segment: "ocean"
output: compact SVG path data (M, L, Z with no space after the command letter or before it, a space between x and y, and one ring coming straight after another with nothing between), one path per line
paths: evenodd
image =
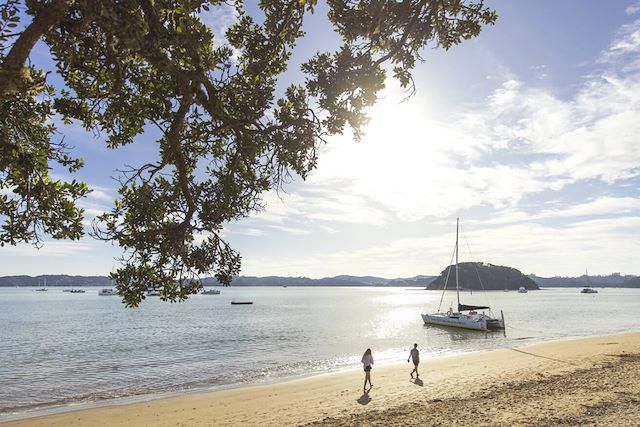
M640 289L600 289L598 294L581 294L577 288L553 288L521 294L514 292L461 293L462 302L468 304L490 304L496 316L504 312L507 327L505 332L486 333L424 326L420 314L437 310L443 292L401 288L347 287L241 287L221 288L221 295L197 295L182 303L168 303L151 296L137 309L125 309L118 296L98 296L99 288L85 288L85 294L62 293L62 288L51 288L46 292L36 292L34 288L0 288L0 421L72 406L107 404L114 399L143 399L161 395L209 390L279 381L285 379L360 367L360 358L366 348L371 348L376 364L406 360L413 343L418 343L423 364L428 364L429 358L450 354L516 346L542 341L640 330ZM455 291L444 294L442 310L454 305ZM250 299L254 305L230 305L233 299Z

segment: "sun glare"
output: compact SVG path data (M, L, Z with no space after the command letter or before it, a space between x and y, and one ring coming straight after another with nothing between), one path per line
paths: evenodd
M458 162L453 154L463 148L466 137L460 132L444 125L431 117L427 108L420 104L419 99L413 98L407 102L401 102L399 97L383 99L370 111L371 120L365 131L365 135L359 143L344 137L334 141L320 154L319 167L310 180L311 183L344 187L353 193L385 206L402 220L417 220L427 215L440 216L449 215L454 200L464 199L465 194L459 193L465 188L456 169Z

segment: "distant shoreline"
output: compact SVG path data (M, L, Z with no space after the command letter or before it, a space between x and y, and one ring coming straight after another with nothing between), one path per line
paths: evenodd
M260 287L352 287L388 287L425 288L439 276L432 275L419 275L414 277L389 279L371 276L359 276L339 275L339 276L316 279L305 277L268 276L263 277L241 276L234 278L231 287L255 286ZM41 275L37 276L19 275L0 276L0 288L23 287L48 287L52 288L61 287L114 287L113 282L106 276ZM580 288L589 285L596 288L640 288L640 276L628 275L623 276L617 273L606 276L574 277L558 277L544 278L532 274L528 276L541 288ZM213 278L209 277L202 279L204 286L222 286ZM503 290L501 287L497 289L493 290Z

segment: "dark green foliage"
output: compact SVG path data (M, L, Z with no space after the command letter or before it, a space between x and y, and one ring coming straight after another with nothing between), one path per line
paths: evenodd
M124 248L123 266L111 275L127 305L138 306L148 285L159 289L164 300L179 301L201 288L199 277L213 272L218 280L227 285L240 269L240 257L219 235L224 223L247 216L261 206L260 193L280 186L292 172L304 178L316 165L316 150L326 137L351 128L357 139L366 120L365 109L373 104L386 79L386 63L403 87L412 88L411 72L422 48L432 41L445 49L477 35L483 25L493 24L497 16L477 0L411 0L329 1L329 19L344 41L336 52L319 52L302 66L305 83L288 87L280 99L275 97L277 79L285 70L297 40L302 36L303 16L313 12L316 0L263 0L258 4L263 14L260 20L247 14L241 1L234 2L237 21L226 33L227 41L215 40L210 29L201 22L199 12L221 8L227 2L196 0L30 0L23 2L11 1L0 7L0 73L1 143L0 185L13 193L3 196L0 214L6 219L0 242L39 241L41 233L57 238L80 238L82 213L75 202L90 190L82 183L49 180L46 173L51 161L67 166L72 173L82 162L68 156L49 120L56 113L67 122L80 122L86 129L101 131L111 149L130 143L151 124L161 130L157 158L122 172L118 201L94 224L94 235ZM38 39L44 39L67 86L56 90L46 85L43 73L23 64ZM10 34L19 7L34 19L22 33Z
M523 286L529 290L535 290L539 289L538 285L530 278L514 268L483 263L466 262L458 264L459 283L460 289L469 290L516 290ZM445 289L452 290L456 290L455 273L455 266L449 266L432 282L426 288L430 290L443 289L448 273L449 278Z

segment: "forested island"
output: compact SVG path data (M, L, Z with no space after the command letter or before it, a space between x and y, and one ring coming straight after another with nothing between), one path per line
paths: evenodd
M523 287L529 290L538 290L539 286L533 280L516 269L511 267L499 266L487 263L470 262L458 263L458 282L460 289L471 290L516 290ZM449 266L434 280L426 288L430 290L445 289L456 289L455 266Z

